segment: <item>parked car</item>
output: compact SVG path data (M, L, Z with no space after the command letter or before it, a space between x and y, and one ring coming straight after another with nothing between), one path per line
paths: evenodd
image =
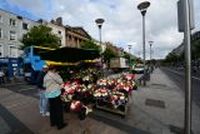
M144 73L144 65L142 64L138 64L134 66L133 71L135 73L139 74Z

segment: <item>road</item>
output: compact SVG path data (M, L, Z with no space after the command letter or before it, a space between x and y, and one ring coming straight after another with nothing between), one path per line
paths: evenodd
M181 72L183 71L179 72L170 68L162 68L163 71L167 74L169 78L175 82L176 82L176 83L184 92L185 88L185 78L184 78L185 76L183 72ZM199 78L195 76L193 76L192 79L192 91L193 101L198 105L196 106L200 107L200 78Z
M29 96L36 98L39 98L38 94L38 90L36 86L34 85L27 84L26 82L22 81L15 83L8 83L1 86L3 88L5 88L17 93L18 93Z

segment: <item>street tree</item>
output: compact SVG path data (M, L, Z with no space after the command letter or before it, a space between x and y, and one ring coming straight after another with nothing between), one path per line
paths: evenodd
M192 59L200 58L200 52L199 54L200 50L200 39L192 41Z
M104 60L108 65L109 63L111 58L114 58L118 56L111 48L107 47L104 53L103 54Z
M52 30L51 28L43 25L38 25L40 26L35 26L31 28L29 32L24 35L21 41L24 44L21 47L21 49L23 49L29 46L40 46L54 48L59 48L60 44L61 46L60 38L51 32Z
M124 53L122 57L128 59L132 58L131 57L129 53L125 52Z
M84 42L80 45L81 48L86 49L90 49L97 50L100 54L101 49L100 46L96 45L93 41L89 40Z

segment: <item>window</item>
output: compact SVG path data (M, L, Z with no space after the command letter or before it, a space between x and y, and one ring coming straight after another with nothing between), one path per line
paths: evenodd
M3 23L3 18L1 14L0 17L0 23Z
M28 30L28 24L26 23L21 24L24 26L22 26L24 30Z
M60 31L58 31L58 34L62 34L62 32Z
M10 31L10 40L16 40L16 32L14 31Z
M61 46L62 45L62 41L60 39L59 41L59 45Z
M0 27L0 38L3 38L3 31Z
M3 47L4 46L0 45L0 57L3 57Z
M10 57L17 57L17 48L15 46L11 45L10 46Z
M16 26L16 20L14 19L10 19L10 26Z

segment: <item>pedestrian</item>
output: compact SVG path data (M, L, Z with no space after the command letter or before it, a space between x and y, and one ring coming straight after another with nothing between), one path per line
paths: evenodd
M48 99L45 95L45 91L46 89L43 85L44 78L47 72L48 68L48 66L46 65L44 65L41 72L39 72L36 82L37 82L37 86L39 89L39 98L40 96L39 101L39 110L41 115L42 113L42 116L49 116L48 101Z
M63 108L62 101L60 97L61 93L61 86L63 85L63 81L61 77L56 70L55 66L49 66L48 71L44 78L44 87L46 87L46 89L45 94L49 101L50 115L50 125L53 126L57 126L57 129L61 129L65 127L67 125L64 123L63 114Z
M5 75L3 71L1 69L0 72L0 85L4 83L5 83L4 76L5 78Z

